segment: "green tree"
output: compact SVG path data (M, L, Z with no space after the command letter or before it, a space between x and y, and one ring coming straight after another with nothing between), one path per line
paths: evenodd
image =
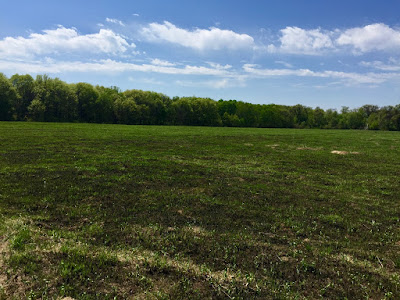
M326 125L323 127L329 129L333 129L338 128L339 124L340 117L338 112L336 110L332 109L328 109L325 113Z
M130 99L126 99L125 97L120 97L122 98L117 99L114 104L114 110L116 117L118 123L123 124L136 124L137 120L136 121L135 116L137 113L137 105L134 100Z
M96 86L96 91L98 92L99 96L96 101L96 123L112 123L116 122L116 118L114 108L115 101L121 97L119 89L116 87L112 87L108 88L101 86Z
M366 118L367 118L373 113L375 113L379 111L379 107L375 105L365 105L360 108L362 109L364 113Z
M189 102L190 100L193 112L193 116L192 125L207 126L221 126L222 124L220 116L218 112L218 107L215 101L208 98L198 98L192 97L194 98L189 98Z
M260 127L273 128L279 128L283 127L282 114L281 114L279 106L274 104L270 104L272 105L264 105L261 107L260 120Z
M374 130L400 130L400 105L394 106L396 107L391 106L387 106L380 108L378 112L373 112L369 117L367 121L369 129Z
M237 107L236 113L239 118L243 120L243 126L246 127L258 127L258 124L259 116L258 112L253 104L238 101L236 105Z
M222 117L221 119L222 123L223 126L232 127L238 127L242 126L243 120L239 119L239 117L235 114L230 114L227 112L225 112Z
M78 116L80 121L87 122L95 122L97 118L96 117L98 113L96 103L99 97L99 94L95 88L91 85L87 83L77 83L74 87L78 103Z
M40 99L36 98L35 98L30 104L28 108L28 119L34 121L40 121L38 122L44 121L44 116L46 109L45 105L42 103Z
M339 123L338 125L340 129L364 129L366 126L366 118L364 110L362 108L350 110L348 107L342 107Z
M169 106L171 101L169 97L163 94L149 91L135 90L128 90L123 93L128 98L134 100L136 104L140 105L142 108L142 113L140 121L140 124L148 124L161 125L167 123L167 115ZM147 112L147 114L144 113Z
M306 128L308 125L309 112L309 108L299 104L296 105L291 107L291 113L293 117L293 121L295 126L301 128Z
M349 124L349 127L352 129L363 129L367 126L366 125L367 118L363 109L361 108L357 109L353 109L349 114L349 118L348 120Z
M77 120L77 115L78 101L72 85L69 85L57 78L53 79L50 78L46 75L38 75L35 82L35 98L41 101L45 106L46 110L44 116L44 121L50 121L55 122L59 121L63 122L68 121L73 121Z
M323 128L326 126L327 122L327 121L325 117L325 111L322 109L318 107L317 106L314 110L314 125L313 127L319 128Z
M123 124L127 124L131 125L136 124L142 124L143 120L148 114L148 107L145 105L138 105L132 98L128 98L124 96L120 96L115 102L114 105L114 109L116 117L118 123Z
M217 104L218 106L218 111L221 117L222 116L226 113L225 112L229 114L230 115L234 115L236 114L237 106L236 107L237 101L235 100L231 100L225 101L221 99L222 100L219 100Z
M190 102L187 98L178 98L173 101L171 105L171 112L174 126L175 125L193 125L194 121L193 122L194 117L193 110L192 106Z
M8 79L4 74L0 73L0 120L11 120L12 118L12 111L13 109L12 104L17 102L18 97L17 92Z
M34 91L35 83L33 78L29 75L24 75L14 74L10 79L11 83L15 88L18 94L18 96L14 104L15 120L23 120L27 118L28 112L28 107L33 100L35 96Z

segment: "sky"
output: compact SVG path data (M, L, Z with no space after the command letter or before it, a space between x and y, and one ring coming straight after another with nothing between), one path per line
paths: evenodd
M171 96L194 96L228 100L233 99L260 104L302 105L315 107L340 109L344 106L355 108L368 104L383 106L400 104L400 0L375 1L367 0L306 0L235 1L217 0L122 1L30 0L10 1L0 0L0 71L9 77L14 74L47 74L71 83L82 82L107 86L117 86L123 90L136 89L156 91Z

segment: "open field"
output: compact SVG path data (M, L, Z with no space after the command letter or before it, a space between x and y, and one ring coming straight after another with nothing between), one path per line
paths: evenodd
M400 299L400 133L394 132L187 127L175 127L1 122L0 130L0 299L72 297L78 299L227 299L292 299L297 298Z

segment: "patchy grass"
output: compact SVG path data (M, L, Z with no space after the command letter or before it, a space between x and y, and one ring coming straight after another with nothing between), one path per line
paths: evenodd
M1 122L0 131L0 299L50 299L68 297L79 299L221 299L286 298L400 299L400 159L400 135L396 132L185 127L131 126L79 124L23 123Z

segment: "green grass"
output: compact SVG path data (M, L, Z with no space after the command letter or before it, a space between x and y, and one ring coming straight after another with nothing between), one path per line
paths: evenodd
M80 124L23 123L1 122L0 127L0 299L54 299L67 296L82 299L275 299L333 298L338 299L400 299L400 134L395 132L186 127L132 126ZM332 150L347 151L347 155L331 154Z

